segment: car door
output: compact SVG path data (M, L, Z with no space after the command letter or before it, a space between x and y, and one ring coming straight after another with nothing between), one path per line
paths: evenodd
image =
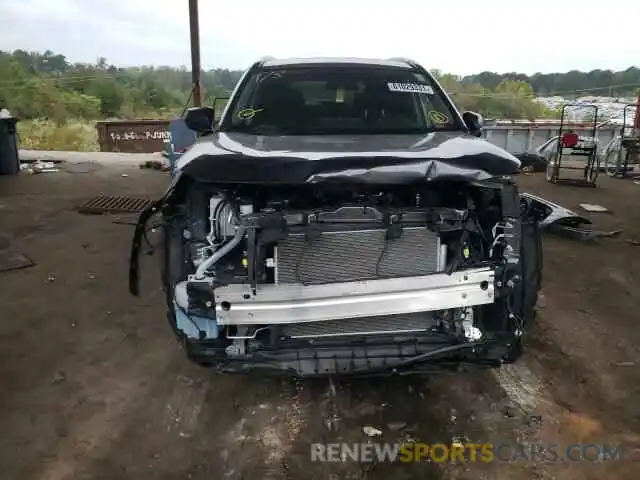
M553 158L557 150L558 146L559 137L553 137L546 142L538 148L536 152L543 157L547 163Z

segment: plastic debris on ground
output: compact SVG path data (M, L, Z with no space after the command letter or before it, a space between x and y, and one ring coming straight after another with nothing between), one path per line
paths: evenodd
M56 163L49 161L37 161L27 163L23 162L20 166L20 170L30 174L49 173L61 171L56 167Z
M588 212L609 212L609 210L605 207L600 205L594 204L580 203L582 204L579 204L580 208Z
M383 433L382 431L374 427L370 426L364 426L362 429L364 434L370 437L373 437L382 435Z

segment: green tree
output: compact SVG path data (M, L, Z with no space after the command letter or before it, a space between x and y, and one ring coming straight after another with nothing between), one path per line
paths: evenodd
M123 88L112 79L108 77L103 77L90 82L86 90L86 94L99 99L100 103L100 113L105 117L116 117L121 108L125 99L125 93Z
M187 68L157 67L146 66L122 68L109 64L106 58L100 57L93 63L71 63L64 55L48 50L41 53L18 49L11 52L0 51L0 107L6 107L23 118L49 118L61 122L70 118L93 119L113 117L129 118L144 117L170 117L180 112L186 103L192 86L191 74ZM436 70L432 72L460 109L474 110L492 118L527 118L558 117L558 112L550 111L535 100L535 96L561 94L567 98L589 94L619 97L635 95L640 83L640 69L631 67L623 71L595 70L588 72L572 71L564 73L539 73L529 76L515 72L499 73L487 71L463 77ZM211 103L213 98L228 97L243 72L224 69L212 69L201 72L206 101Z

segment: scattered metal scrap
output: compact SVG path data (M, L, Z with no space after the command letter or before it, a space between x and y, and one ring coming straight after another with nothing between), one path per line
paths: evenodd
M620 234L622 230L616 230L608 232L604 232L591 229L591 220L579 215L572 211L545 199L528 193L521 193L521 198L528 204L529 208L534 210L539 218L541 219L538 223L539 227L545 231L576 240L592 240L596 238L613 237Z
M101 195L87 200L77 207L77 212L85 214L123 213L140 213L150 206L154 202L148 198L140 197L112 196L103 196Z

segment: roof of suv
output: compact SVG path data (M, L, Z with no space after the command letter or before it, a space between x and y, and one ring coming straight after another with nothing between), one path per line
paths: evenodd
M266 59L261 63L265 67L293 66L302 65L316 65L343 64L358 65L379 66L409 69L414 68L411 61L402 59L377 59L361 58L339 57L318 57L314 58L298 58L276 59L270 58Z

